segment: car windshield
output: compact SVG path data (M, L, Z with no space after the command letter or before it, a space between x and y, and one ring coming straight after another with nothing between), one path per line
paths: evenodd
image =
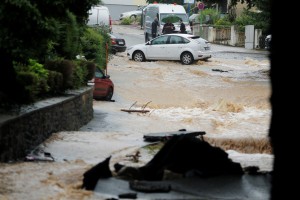
M184 23L188 23L189 22L186 14L184 14L178 13L180 14L174 13L176 14L172 13L164 13L160 15L161 21L163 26L167 21L169 21L174 24L180 24L179 20L181 19Z
M96 68L95 75L96 78L103 78L106 76L104 74L100 69Z

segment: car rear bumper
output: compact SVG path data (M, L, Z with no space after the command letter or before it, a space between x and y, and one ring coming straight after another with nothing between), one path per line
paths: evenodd
M211 55L205 55L201 54L203 55L198 55L198 59L200 60L204 60L208 59L212 57Z
M195 57L194 55L195 60L206 60L212 57L210 53L208 52L198 51L196 55Z
M116 52L125 52L127 48L126 46L112 46L112 49Z

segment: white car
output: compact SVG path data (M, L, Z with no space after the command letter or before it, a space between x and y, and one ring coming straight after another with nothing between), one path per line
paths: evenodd
M141 62L148 60L176 60L181 61L182 64L187 65L192 64L196 60L203 60L205 61L211 58L211 50L210 43L206 40L198 36L187 34L183 34L177 33L175 34L167 34L159 36L143 44L138 44L127 48L127 55L130 60Z
M125 18L129 17L130 18L137 18L137 17L142 15L143 8L146 6L139 6L137 10L125 12L120 14L120 15L119 19L122 20Z

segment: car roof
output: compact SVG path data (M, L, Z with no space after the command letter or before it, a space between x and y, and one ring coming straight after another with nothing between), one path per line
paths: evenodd
M179 36L187 38L196 37L200 37L195 35L190 34L176 33L170 33L172 34L162 35L160 36L167 36L172 35Z
M161 35L156 38L161 37L166 36L171 36L173 35L183 37L189 40L194 39L198 39L203 40L207 42L208 42L206 39L202 38L199 36L190 34L176 33L170 33L172 34ZM151 41L155 39L155 38L153 39L149 40Z

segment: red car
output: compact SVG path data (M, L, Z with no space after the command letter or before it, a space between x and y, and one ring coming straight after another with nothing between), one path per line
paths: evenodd
M93 98L96 100L102 100L111 101L114 91L114 85L112 81L111 80L109 75L105 75L105 73L101 70L97 68L96 70L94 79L90 80L88 84L89 85L93 85L94 87L93 94Z

